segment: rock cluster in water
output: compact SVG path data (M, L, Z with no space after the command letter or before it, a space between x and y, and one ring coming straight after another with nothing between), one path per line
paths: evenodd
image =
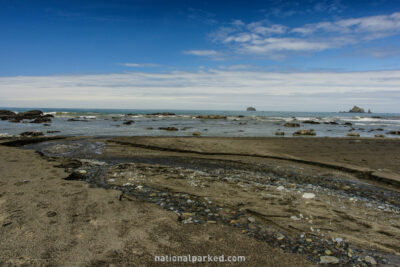
M32 110L24 112L17 113L7 110L0 110L0 119L3 120L8 120L9 122L18 123L22 121L29 120L30 123L49 123L51 122L51 118L55 116L48 114L44 114L42 111L38 110Z

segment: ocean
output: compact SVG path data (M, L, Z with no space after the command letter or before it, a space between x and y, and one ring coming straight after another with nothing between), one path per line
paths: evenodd
M317 137L344 137L350 131L359 133L361 137L373 137L377 134L383 134L389 137L400 137L399 135L389 135L389 131L400 131L400 113L349 113L327 112L300 112L278 111L225 111L203 110L163 110L151 109L147 110L123 109L69 109L47 108L34 108L55 116L49 126L43 124L27 123L11 123L7 121L0 121L0 135L16 135L28 131L42 131L45 135L110 136L192 136L194 132L199 132L201 136L226 137L261 137L274 136L277 131L285 132L285 136L291 137L294 132L300 129L313 129ZM201 115L215 115L226 116L226 119L200 119L196 117ZM33 108L0 108L18 112L28 111ZM294 128L282 126L287 122L295 122L301 126ZM164 127L175 127L179 131L169 131L158 129ZM147 115L164 112L174 113L176 115ZM130 125L122 124L129 119L135 121ZM73 118L79 121L68 121ZM306 122L313 120L313 124Z

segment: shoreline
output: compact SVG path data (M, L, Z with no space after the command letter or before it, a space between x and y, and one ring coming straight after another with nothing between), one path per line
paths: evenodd
M83 257L76 249L90 251L91 263L100 260L109 264L130 259L134 263L153 266L152 256L162 253L176 255L213 252L227 255L246 254L248 264L260 264L268 261L273 266L309 266L329 260L338 261L343 264L376 262L381 265L394 266L400 262L399 247L400 188L397 183L389 184L363 175L391 174L394 182L399 176L400 140L364 138L285 138L137 137L60 137L2 138L0 148L1 175L6 178L0 185L2 236L0 246L13 255L5 246L13 239L15 252L24 254L25 258L42 257L35 252L58 243L50 237L55 236L63 242L72 242L70 234L63 237L55 233L47 234L45 228L34 226L37 221L44 221L52 229L82 229L74 245L64 251L48 252L48 262L58 263L60 258L76 253ZM23 252L21 241L14 240L25 235L27 226L33 237L42 235L51 238L39 245L35 239L28 241L38 247L30 254ZM149 225L158 231L152 238L143 237L141 241L146 247L134 242L133 232L147 231ZM104 250L114 250L119 256L103 253L97 254L87 242L95 236L94 244ZM8 203L15 203L23 212L16 220ZM30 207L45 202L48 207L57 205L44 214L39 207ZM26 172L25 168L32 169L33 174L21 180L19 172ZM124 235L110 235L117 223ZM150 219L133 212L144 207ZM70 198L79 211L68 212ZM75 221L84 213L90 220ZM206 242L200 235L214 237ZM200 246L190 242L201 238ZM173 233L181 241L176 241L169 233ZM141 218L130 217L131 211ZM73 265L84 266L85 261ZM161 213L165 220L158 220ZM6 258L4 251L0 259ZM26 188L21 196L20 189ZM116 203L119 209L112 209ZM162 240L166 234L170 238Z

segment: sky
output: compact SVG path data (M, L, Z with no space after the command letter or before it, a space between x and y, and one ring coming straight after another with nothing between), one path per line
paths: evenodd
M258 110L275 111L332 111L347 110L356 105L378 112L400 112L400 0L361 1L321 0L286 1L274 0L252 1L138 0L88 1L0 0L0 106L6 107L172 109L244 110L248 106L255 106Z

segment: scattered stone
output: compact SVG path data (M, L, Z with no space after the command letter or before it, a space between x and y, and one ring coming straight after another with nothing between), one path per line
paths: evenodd
M88 120L77 118L71 118L66 121L80 122L88 122Z
M290 122L286 123L282 126L289 127L300 127L300 124L296 123L288 123Z
M136 121L130 120L129 120L122 123L125 125L130 125Z
M394 135L400 135L400 131L391 131L387 132L387 134Z
M174 131L178 131L179 129L175 127L159 127L159 130Z
M224 119L228 118L226 116L216 115L199 115L201 116L197 116L196 118L201 119Z
M366 256L364 259L364 261L372 265L376 265L377 264L376 260L372 257L370 256Z
M301 219L294 215L289 218L295 221L297 221L301 220Z
M343 242L343 239L339 237L335 239L336 244L337 243L339 243Z
M286 188L283 186L279 186L276 188L277 189L275 190L282 191Z
M39 131L27 131L29 132L24 132L20 134L20 136L25 137L32 137L43 136L43 133Z
M299 130L294 133L293 132L293 136L315 136L316 134L313 129L308 129L310 130Z
M311 199L315 198L315 194L313 193L305 193L301 196L306 199Z
M331 256L321 256L320 259L320 263L323 264L337 264L339 263L339 259L335 257Z
M310 120L304 120L306 121L302 121L302 123L313 124L319 124L321 123L316 121Z
M248 217L248 221L252 223L256 222L255 221L255 218L253 217Z
M49 211L48 213L47 211L47 217L53 217L57 215L57 212L53 211Z

